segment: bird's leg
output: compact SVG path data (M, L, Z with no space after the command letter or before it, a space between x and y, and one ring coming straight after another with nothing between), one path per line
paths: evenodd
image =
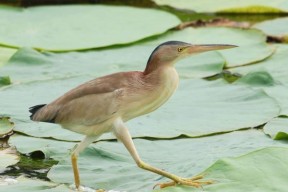
M78 168L77 160L80 152L82 151L90 144L94 141L95 141L97 137L92 137L86 136L80 143L75 146L71 154L71 160L73 169L75 185L78 190L80 185L80 180Z
M128 130L121 119L117 119L114 124L114 133L118 140L120 140L125 146L135 161L137 165L141 168L155 173L171 179L172 181L170 182L157 184L153 187L160 186L158 187L162 188L175 185L177 184L181 184L196 187L200 187L204 184L210 184L214 182L212 181L198 181L204 177L202 176L197 176L190 178L182 178L178 176L165 171L152 166L142 161L139 156L135 147L132 139L130 134Z
M76 155L73 153L72 152L71 159L72 165L74 176L75 185L77 189L79 188L80 184L80 180L78 168L77 159L77 155Z

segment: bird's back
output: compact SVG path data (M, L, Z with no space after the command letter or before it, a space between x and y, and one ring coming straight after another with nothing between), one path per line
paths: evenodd
M69 122L70 123L76 123L87 124L96 123L104 121L109 118L118 111L119 107L117 100L121 95L121 91L128 87L131 82L135 80L139 76L141 72L122 72L120 73L116 73L98 78L87 82L69 91L62 96L57 99L49 104L38 105L31 107L29 111L32 113L30 117L33 121L38 121L45 122L56 123L60 124ZM93 122L89 120L93 118Z

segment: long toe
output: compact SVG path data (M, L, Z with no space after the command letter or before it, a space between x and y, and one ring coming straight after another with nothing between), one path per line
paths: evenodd
M177 181L173 181L162 183L156 184L153 188L153 189L157 187L162 188L173 186L178 185L176 184L191 186L197 188L199 188L203 186L201 185L206 185L214 183L214 181L210 180L203 180L205 181L199 180L203 178L204 177L200 175L190 178L181 178Z

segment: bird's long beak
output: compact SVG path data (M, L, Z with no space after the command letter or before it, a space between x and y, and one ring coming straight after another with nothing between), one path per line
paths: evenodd
M187 52L191 54L194 53L199 53L209 51L216 50L220 50L234 48L239 46L234 45L222 44L200 44L198 45L193 45L189 46L187 51L189 51Z

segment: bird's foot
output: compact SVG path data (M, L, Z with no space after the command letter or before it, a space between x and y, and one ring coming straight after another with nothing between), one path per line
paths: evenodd
M210 180L201 181L202 178L203 180L203 176L201 175L196 176L191 178L180 178L174 181L167 182L163 183L159 183L154 186L153 189L157 187L162 188L168 187L170 186L174 186L178 184L183 185L192 186L198 188L203 186L201 185L206 185L214 183L214 181Z

